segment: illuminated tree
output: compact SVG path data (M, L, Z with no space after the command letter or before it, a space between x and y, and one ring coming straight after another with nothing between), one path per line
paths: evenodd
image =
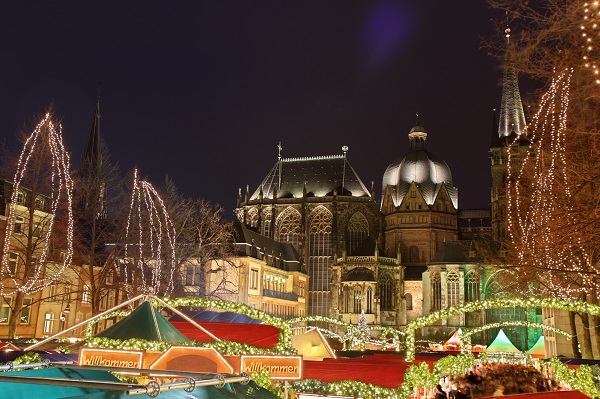
M600 192L597 188L600 178L597 171L600 165L600 137L598 133L600 122L600 81L599 77L600 53L596 49L596 38L600 23L598 2L549 0L530 2L517 2L506 0L489 0L492 7L508 11L509 25L516 27L511 34L514 64L521 74L537 82L543 87L538 101L534 102L535 114L524 135L531 143L527 156L509 159L508 198L508 220L510 237L505 245L509 253L506 263L514 266L515 283L520 290L571 299L579 299L597 303L599 283L598 275ZM580 314L583 325L583 349L587 358L591 356L590 324L596 326L596 336L600 338L600 331L597 320L590 321L586 314ZM574 313L570 324L575 328ZM503 20L499 25L503 30L506 24Z
M12 191L6 212L0 266L0 294L4 302L9 304L11 309L9 320L9 336L14 337L16 327L25 305L24 300L27 295L32 295L58 280L63 272L70 267L73 253L72 181L70 175L70 160L62 140L62 128L50 111L44 116L31 133L22 135L23 148L13 167Z

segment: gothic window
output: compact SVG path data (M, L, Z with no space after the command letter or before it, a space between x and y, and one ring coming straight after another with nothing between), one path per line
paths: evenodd
M349 219L346 231L346 249L348 254L352 254L361 244L365 238L369 235L369 227L368 222L365 216L361 212L357 212Z
M353 313L361 313L362 308L361 304L362 300L362 291L360 287L356 286L353 291L353 301L354 299Z
M283 242L290 242L299 251L299 240L301 232L301 216L299 212L292 207L288 207L280 214L277 220L277 231L278 235L277 240Z
M448 304L448 308L458 303L460 299L460 292L459 273L454 270L447 273L447 288Z
M343 290L342 301L343 299L342 310L345 313L349 313L350 309L350 299L351 295L350 288L349 286L344 286Z
M262 234L265 236L269 237L270 235L271 230L272 210L271 208L267 208L263 210L262 221Z
M405 294L406 308L406 310L412 310L413 308L413 301L412 296L410 293L406 293L408 294Z
M366 307L367 305L367 313L373 313L372 310L372 306L373 292L371 287L370 286L367 290Z
M411 246L409 252L409 262L413 263L415 262L419 262L419 248L416 246Z
M386 274L380 279L378 284L379 286L381 302L380 301L381 310L393 310L394 302L393 298L394 292L393 288L394 284L393 280L390 276Z
M478 274L474 271L470 271L466 273L465 280L465 301L469 302L476 301L480 300L479 289L479 278Z
M326 208L320 205L311 214L309 218L308 243L308 249L309 253L308 262L308 273L310 277L309 285L311 291L316 291L323 294L317 296L317 301L309 304L309 315L327 315L329 307L329 298L328 293L330 288L332 256L331 240L332 224L332 213Z
M250 227L255 228L257 227L258 223L258 211L257 209L253 207L248 210L247 215L247 223Z
M441 278L438 272L431 275L431 294L432 300L431 304L432 306L432 310L437 310L441 309L442 300L441 293Z

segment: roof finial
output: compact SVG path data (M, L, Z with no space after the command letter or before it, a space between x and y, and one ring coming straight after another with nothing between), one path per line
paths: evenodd
M346 158L346 154L349 148L349 147L345 145L341 147L343 148L342 149L344 158Z
M419 113L417 110L416 115L416 124L414 125L418 126L420 125L419 120Z
M277 146L278 150L278 160L281 160L281 155L282 147L281 142L280 140Z

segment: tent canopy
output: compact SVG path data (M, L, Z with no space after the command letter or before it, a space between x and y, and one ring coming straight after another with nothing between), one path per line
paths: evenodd
M535 358L544 358L546 357L545 348L545 340L543 335L541 335L538 339L537 341L526 353L530 355Z
M502 329L500 329L496 337L492 343L486 348L486 352L504 352L521 353L521 351L517 348L514 345L506 335Z
M183 343L191 341L181 333L155 309L151 305L149 301L144 301L139 307L126 317L102 332L96 335L96 337L101 337L124 340L134 338L172 343Z
M314 328L303 334L292 336L292 345L297 351L299 355L302 355L304 360L322 360L328 358L335 358L335 354L331 348L317 328Z
M459 346L459 338L460 334L458 330L452 334L452 335L445 343L444 341L444 345L450 345Z

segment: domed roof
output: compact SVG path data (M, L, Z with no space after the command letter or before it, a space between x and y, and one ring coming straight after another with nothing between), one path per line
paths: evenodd
M427 204L432 206L441 187L445 186L449 194L455 209L458 209L458 191L453 185L451 171L445 161L426 150L425 145L427 134L422 126L417 125L411 129L409 136L411 147L410 151L403 157L396 160L389 165L384 174L382 185L382 195L385 194L386 187L389 187L395 206L399 206L407 193L410 186L414 181Z

